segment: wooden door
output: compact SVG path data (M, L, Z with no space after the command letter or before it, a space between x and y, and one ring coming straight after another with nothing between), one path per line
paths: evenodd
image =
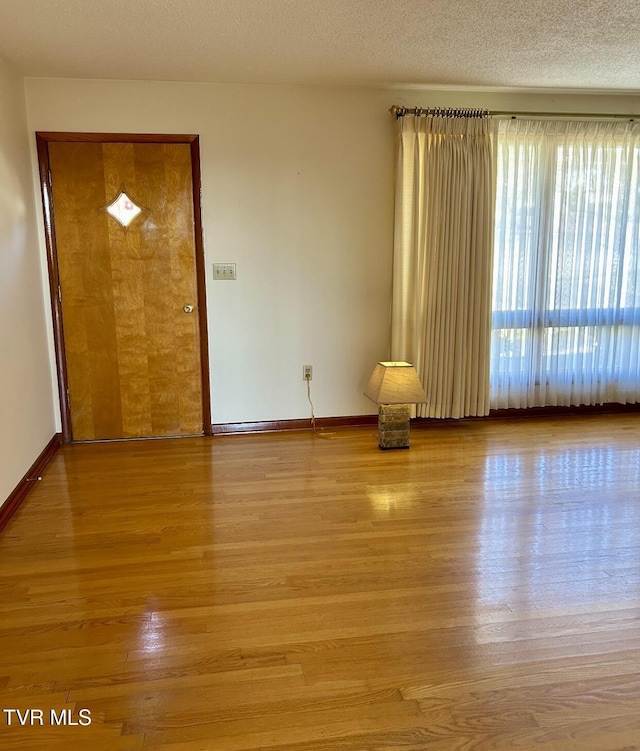
M57 265L61 322L62 375L65 381L71 439L83 440L193 435L204 433L201 323L199 289L197 281L192 152L189 143L46 141L52 206L54 259ZM123 192L126 216L133 204L141 210L126 228L106 208Z

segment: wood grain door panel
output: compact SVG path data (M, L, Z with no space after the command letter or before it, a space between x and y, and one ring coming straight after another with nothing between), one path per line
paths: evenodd
M203 434L202 389L195 254L193 188L189 144L138 143L50 142L48 146L62 312L62 321L73 440L81 440ZM137 204L147 209L126 229L103 210L124 189ZM184 304L194 305L194 313L184 313Z

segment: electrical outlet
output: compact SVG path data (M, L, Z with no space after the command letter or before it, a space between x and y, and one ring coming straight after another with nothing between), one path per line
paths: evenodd
M312 376L313 366L311 365L304 365L303 368L303 380L308 381L312 380Z

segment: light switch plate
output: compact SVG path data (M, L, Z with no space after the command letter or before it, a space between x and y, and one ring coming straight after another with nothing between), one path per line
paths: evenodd
M236 263L213 263L213 276L214 280L236 280Z

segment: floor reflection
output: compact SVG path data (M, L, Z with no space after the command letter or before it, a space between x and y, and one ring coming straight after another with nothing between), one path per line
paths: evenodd
M477 597L480 603L502 603L513 610L544 608L597 601L612 594L612 588L618 588L622 599L638 596L633 574L640 563L640 505L638 495L618 492L620 480L624 477L625 487L640 487L640 448L626 451L604 445L554 450L542 449L530 460L520 454L504 452L487 455L484 466L482 509L477 542Z

